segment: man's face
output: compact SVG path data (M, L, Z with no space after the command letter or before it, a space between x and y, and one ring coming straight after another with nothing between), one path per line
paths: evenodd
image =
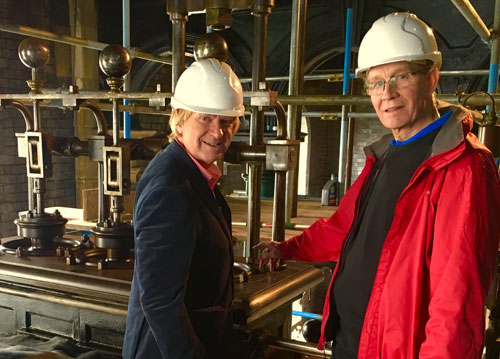
M179 135L177 138L185 147L189 153L206 167L207 167L223 155L229 146L233 135L233 123L236 117L231 117L215 115L210 115L199 113L193 113L179 129Z
M371 100L377 114L383 126L392 130L394 136L396 140L403 141L411 137L434 120L432 110L432 94L437 85L438 77L438 71L434 69L428 72L423 72L413 71L408 62L404 61L374 67L367 72L366 84L383 83L383 90L378 93L374 91L369 91ZM391 78L395 79L392 84L388 82Z

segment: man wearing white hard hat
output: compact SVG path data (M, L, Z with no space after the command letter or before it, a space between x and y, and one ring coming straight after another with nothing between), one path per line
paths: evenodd
M329 219L318 221L302 234L282 243L264 242L256 246L263 249L262 260L281 258L308 261L338 261L325 302L319 349L331 340L333 359L481 358L484 344L484 302L495 271L500 233L500 186L497 170L491 154L471 132L472 116L464 107L437 102L434 93L438 83L441 59L432 30L422 21L411 13L392 13L377 20L364 37L360 46L356 75L364 80L366 90L382 124L393 132L366 148L366 167L341 201L338 211Z
M231 307L233 298L233 252L231 238L231 216L230 209L216 185L221 174L214 162L225 153L239 125L239 117L244 114L242 88L238 78L226 63L211 58L196 61L180 76L171 103L173 110L170 120L171 142L166 149L158 153L148 166L137 186L134 213L135 251L135 266L128 311L123 350L123 358L132 359L228 358L229 338L232 325Z

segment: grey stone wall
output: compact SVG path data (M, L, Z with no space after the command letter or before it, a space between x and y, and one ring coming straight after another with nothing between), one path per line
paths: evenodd
M17 144L15 133L25 131L25 124L22 116L16 109L0 109L0 237L16 235L16 228L13 222L18 216L18 212L28 210L28 203L26 167L25 159L18 157ZM31 70L23 65L19 59L17 50L20 42L26 37L0 31L0 93L4 94L11 93L25 94L30 91L25 81L31 78ZM2 0L0 4L0 21L12 24L24 25L52 31L49 25L48 15L53 5L46 1L12 1ZM45 206L75 206L74 159L53 156L53 177L47 180L47 192L45 198ZM73 116L71 112L65 113L59 110L43 108L41 112L41 129L55 136L73 137ZM45 81L44 87L56 88L68 79L56 79L54 58L52 57L47 66L40 70L40 79ZM48 43L52 55L54 50L53 43Z

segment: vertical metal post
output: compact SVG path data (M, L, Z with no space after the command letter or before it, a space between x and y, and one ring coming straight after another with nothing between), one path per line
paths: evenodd
M45 182L45 178L33 178L31 187L32 191L32 202L35 207L36 214L41 215L45 213L44 208L44 195L46 191ZM40 106L40 100L35 99L33 102L33 127L35 132L41 131ZM37 94L40 91L41 83L38 83L38 76L36 68L32 68L32 80L36 87L32 91Z
M175 12L169 14L172 24L172 89L172 93L175 89L176 85L178 79L184 70L185 66L185 30L187 19L187 14L179 13Z
M284 241L285 237L285 208L277 205L285 195L286 175L287 172L281 171L276 171L275 174L274 199L272 236L272 241L276 241L280 242Z
M127 50L130 46L130 0L123 0L122 4L122 37L123 45ZM124 132L124 139L130 139L131 120L129 112L124 112L123 124ZM125 80L123 89L125 92L130 91L131 78L130 72L125 76ZM125 99L123 102L124 105L128 105L130 101Z
M354 139L356 118L357 117L349 116L348 121L347 141L346 158L346 163L345 170L346 168L344 188L344 192L345 194L351 185L352 179L352 171L353 155ZM355 81L354 81L351 88L350 95L359 94L359 87ZM356 107L351 105L349 108L349 113L355 112ZM355 64L357 60L357 54L352 54L352 60Z
M252 14L254 18L253 36L254 34L253 47L252 70L252 92L261 89L260 84L265 82L268 32L268 16L271 11L272 1L256 2L252 7ZM263 165L257 162L250 162L248 166L248 230L246 244L245 258L248 263L253 263L257 261L258 253L252 249L254 245L258 243L260 239L261 184ZM260 108L253 107L251 112L249 146L258 145L263 144L264 122L264 111Z
M98 216L98 223L102 223L107 218L106 213L107 211L105 207L104 192L104 186L103 182L104 178L103 168L104 168L102 161L98 161L98 207L99 211Z
M119 108L117 99L113 99L112 103L113 117L112 121L113 125L113 146L118 146L119 142L120 125L119 116ZM121 214L123 211L123 196L117 196L111 195L111 210L113 218L113 223L117 224L121 223Z
M348 110L347 105L342 105L342 114L340 135L339 158L338 177L340 190L339 197L343 196L345 190L344 185L346 182L345 168L346 164L347 140L347 134L348 120L347 116ZM345 48L344 67L343 90L343 95L347 95L349 92L350 75L351 45L352 23L352 9L348 7L346 17L346 29Z
M291 40L289 74L289 82L288 95L299 95L302 91L302 86L304 74L304 59L307 10L307 0L294 0L292 7ZM297 216L298 168L298 163L296 169L288 171L286 175L286 208L285 212L286 222L291 222L291 218ZM288 105L287 118L287 123L288 135L290 139L295 140L300 139L300 127L302 112L302 106L294 105Z
M496 0L495 3L494 17L493 34L493 38L491 42L490 68L488 86L488 93L496 93L498 88L498 81L499 69L498 67L499 63L500 45L499 41L500 31L500 0Z
M276 241L280 242L285 240L285 212L286 204L285 206L286 192L286 171L275 171L274 201L273 202L272 241ZM277 140L287 139L286 116L284 108L279 101L274 108L277 119Z
M118 100L113 98L112 103L112 118L113 132L112 130L113 136L113 146L118 146L119 136L120 131L119 112Z

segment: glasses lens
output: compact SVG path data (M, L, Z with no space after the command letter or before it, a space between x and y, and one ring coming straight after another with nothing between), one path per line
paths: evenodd
M385 81L379 80L381 81L376 81L372 83L366 83L365 87L369 95L378 95L382 94L386 86L391 86L395 90L403 89L409 85L411 81L411 76L418 72L406 72L392 76L389 80Z

